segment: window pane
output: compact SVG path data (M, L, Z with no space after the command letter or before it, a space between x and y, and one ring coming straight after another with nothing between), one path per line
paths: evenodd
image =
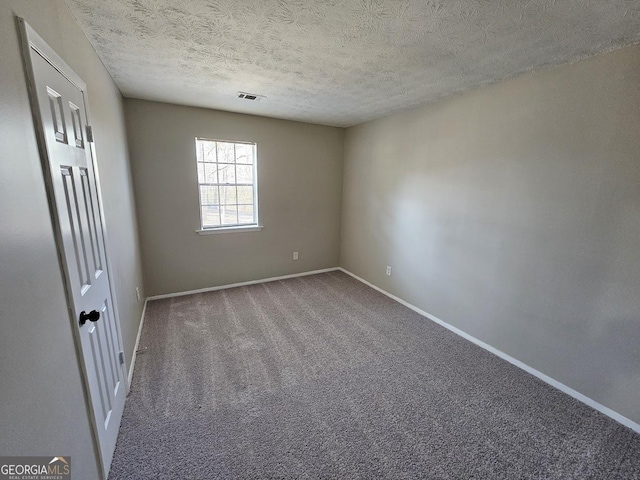
M217 180L216 171L217 171L215 163L207 163L205 164L204 165L204 177L202 183L218 183Z
M254 209L253 205L238 205L238 223L242 224L255 223L254 214Z
M205 164L203 163L198 162L197 164L198 178L198 182L201 183L206 183L205 180L204 168Z
M197 153L203 158L198 158L199 161L210 162L216 162L216 142L208 141L204 140L200 140L200 152Z
M237 206L224 206L220 207L222 216L222 225L234 225L238 223L237 210Z
M219 197L218 187L214 186L200 186L200 193L201 205L216 205L220 204Z
M243 164L253 164L253 157L254 145L248 144L236 144L236 162Z
M235 163L234 152L234 143L217 142L218 150L217 148L218 158L217 162L222 163Z
M218 164L218 183L227 183L234 184L236 183L235 168L235 164Z
M244 183L253 184L253 165L236 165L236 173L237 183L242 184L240 183Z
M234 205L237 203L236 194L236 186L219 186L220 190L221 204L226 205Z
M216 207L210 206L202 206L202 225L205 229L206 227L219 226L220 224L220 216L219 207L215 206Z
M202 162L204 161L203 154L203 146L204 142L200 139L196 139L196 158L197 162Z
M254 204L253 195L253 186L239 186L237 188L238 202L236 203L243 204Z

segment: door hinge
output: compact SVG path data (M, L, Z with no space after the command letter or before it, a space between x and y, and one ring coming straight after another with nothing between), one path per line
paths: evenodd
M86 133L87 141L93 143L94 141L93 135L93 131L91 126L87 125L86 128Z
M122 366L125 362L124 356L124 352L122 351L120 351L119 354L119 361Z

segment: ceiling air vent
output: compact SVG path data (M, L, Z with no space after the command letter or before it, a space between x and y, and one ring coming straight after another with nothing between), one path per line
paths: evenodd
M244 92L238 92L238 98L254 101L259 101L264 98L265 98L265 96Z

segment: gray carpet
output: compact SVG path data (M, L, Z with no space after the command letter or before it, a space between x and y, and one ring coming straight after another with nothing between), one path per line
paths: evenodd
M318 275L149 302L132 387L124 415L109 479L319 478L540 479L640 479L640 436L632 431L355 280L340 271Z

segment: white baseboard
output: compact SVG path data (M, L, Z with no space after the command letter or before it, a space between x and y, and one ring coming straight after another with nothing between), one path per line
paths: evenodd
M155 300L176 297L219 290L269 282L298 277L324 273L339 270L339 267L329 268L281 276L243 282L213 287L209 287L200 289L167 294L162 294L148 297L147 300Z
M548 384L589 406L640 434L640 424L637 423L575 390L526 364L457 328L390 293L371 283L343 268L339 266L339 270L347 274L366 285L380 292L416 312L434 322L446 328L456 334L514 365L519 368L533 375Z
M129 368L128 377L127 392L129 391L131 386L137 354L141 337L146 310L148 298L146 298L144 304L136 339L133 351L131 363Z

